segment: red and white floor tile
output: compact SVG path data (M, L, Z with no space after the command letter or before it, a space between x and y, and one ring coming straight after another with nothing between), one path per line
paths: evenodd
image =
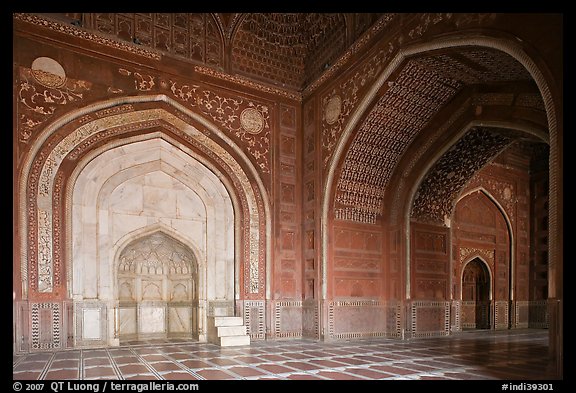
M304 339L277 341L253 341L249 347L222 348L212 344L174 340L167 340L129 343L115 348L69 350L13 355L13 380L20 380L206 380L269 379L292 380L306 379L327 380L378 380L395 379L428 380L538 380L554 379L548 362L548 330L522 330L465 332L448 337L406 340L374 339L322 342Z

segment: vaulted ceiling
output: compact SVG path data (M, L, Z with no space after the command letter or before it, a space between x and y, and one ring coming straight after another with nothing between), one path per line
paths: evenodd
M51 17L80 25L84 28L157 51L167 56L280 87L292 91L301 92L311 85L370 28L385 18L382 14L312 13L85 13L81 14L50 14ZM494 105L531 107L544 113L542 99L529 72L513 57L499 50L476 46L462 46L457 48L432 51L407 58L390 76L355 128L339 161L334 200L334 210L337 218L374 224L385 209L383 203L388 186L410 145L434 120L444 108L474 86L494 86L506 84L532 85L532 89L527 93L484 95ZM457 149L441 158L418 190L412 217L425 221L442 222L451 207L446 200L453 198L478 168L515 139L500 130L494 136L484 127L469 133L459 144L478 154L469 160L455 159ZM335 141L329 141L329 149L322 154L325 168L334 152ZM418 207L442 200L447 203L438 204L438 211L426 212ZM445 190L448 194L438 193L439 186L450 184ZM470 144L482 144L475 150ZM451 177L459 175L458 183Z
M503 52L486 48L465 47L458 49L435 53L408 59L382 89L381 96L373 105L362 123L357 128L344 157L336 188L335 211L337 217L360 222L374 223L384 210L383 201L390 180L411 143L432 121L467 86L512 84L516 83L531 84L532 78L525 68L512 57ZM426 202L426 206L436 203L438 207L435 211L424 214L416 207L412 214L420 220L442 223L445 214L449 216L451 206L446 194L440 195L437 187L450 184L447 192L453 198L475 172L513 139L488 135L487 129L469 134L461 143L467 146L470 160L463 160L449 154L438 163L435 171L419 189L417 204ZM500 105L526 105L513 94L496 94L487 101L501 100ZM538 108L543 107L540 95L535 91L534 99ZM440 171L444 164L458 169ZM460 176L458 182L449 178L457 172ZM474 143L481 144L481 148L473 148Z
M77 14L44 14L51 17L79 25L84 28L125 40L183 59L217 68L222 71L244 76L291 90L301 91L348 49L350 45L377 21L381 14L361 13L348 14L340 13L87 13Z

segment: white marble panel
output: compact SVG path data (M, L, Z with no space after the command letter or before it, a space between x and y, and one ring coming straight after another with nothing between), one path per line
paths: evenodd
M170 301L191 301L191 291L192 289L189 280L181 280L179 281L171 281L170 295L168 299Z
M176 218L193 219L200 220L205 218L206 214L205 206L203 202L197 194L193 192L189 189L184 189L177 192L176 195Z
M136 316L136 307L127 308L121 307L119 313L119 317L120 321L119 326L120 335L128 335L137 333Z
M146 141L145 143L152 142L148 144L149 148L143 149L135 144L130 145L136 147L130 153L125 155L122 161L124 167L129 167L137 163L153 161L161 159L161 153L160 144L156 143L156 141Z
M82 309L82 338L85 340L96 340L101 339L101 316L100 309Z
M127 234L141 228L147 226L147 217L137 216L133 215L119 214L113 214L111 222L112 243L114 244L120 239Z
M161 333L166 332L165 325L165 307L154 306L144 305L140 305L139 331L142 333Z
M179 149L159 139L132 144L112 149L93 160L79 177L74 190L73 233L74 250L73 286L75 296L114 300L119 291L116 260L122 246L146 232L147 227L165 226L175 232L181 240L190 246L199 259L198 284L198 299L234 299L234 223L234 212L230 197L220 179L206 167ZM140 316L146 320L137 326L136 308L120 310L121 334L150 333L162 333L166 331L166 316L171 330L191 329L183 324L177 325L177 318L185 317L191 319L190 311L166 311L161 307L149 308L145 305ZM140 301L147 287L140 287L141 281L136 281L133 288L134 301ZM157 291L148 290L149 300L160 300L164 291L171 292L159 284ZM203 326L202 315L197 325Z
M121 184L113 190L108 199L108 205L110 209L116 212L128 214L142 212L144 204L143 185L144 180L142 176L132 179Z
M206 239L206 231L204 222L200 221L185 220L171 219L169 225L173 230L178 233L185 234L186 238L191 239L190 244L198 251L204 251L205 247Z
M170 189L153 186L143 186L143 207L142 214L149 216L160 217L176 217L176 194Z
M162 300L162 282L159 280L150 281L148 280L142 280L142 300Z
M173 189L174 180L172 176L161 170L148 173L144 176L144 186L149 186L161 188L169 190Z
M169 327L169 333L191 333L191 307L169 307L169 319L168 323Z

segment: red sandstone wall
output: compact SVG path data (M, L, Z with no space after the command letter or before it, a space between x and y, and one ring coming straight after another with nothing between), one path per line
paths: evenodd
M328 276L327 304L320 305L321 250L320 223L322 196L335 190L325 190L326 170L344 126L375 78L398 47L387 46L388 33L379 34L385 39L366 55L359 53L352 55L363 62L336 75L330 74L313 87L318 89L303 102L232 80L223 80L195 72L170 58L162 62L98 45L72 39L74 49L59 41L64 38L53 31L43 38L45 30L25 25L14 39L14 70L15 108L13 129L15 172L17 178L20 159L30 140L43 127L69 111L103 99L125 95L166 93L184 105L193 104L186 98L193 84L213 98L228 100L240 97L244 103L251 101L270 107L266 137L237 136L229 127L230 136L247 154L265 185L271 205L272 244L270 302L266 303L264 292L246 302L242 308L254 338L273 337L346 337L397 334L407 325L404 315L413 316L413 332L446 332L446 303L458 288L450 284L450 249L452 244L452 263L456 262L460 245L487 246L480 238L492 226L473 223L466 233L451 233L447 228L414 223L411 229L411 290L413 305L395 303L405 297L406 271L402 228L387 228L378 220L377 224L355 223L329 219ZM479 185L503 191L502 184L512 184L514 203L510 212L514 242L516 300L530 301L530 210L527 172L491 166L477 176L468 188ZM22 98L30 104L32 91L21 88L33 79L25 80L25 70L37 56L50 56L65 65L68 77L80 83L81 96L73 94L55 102L35 101L45 108L54 107L53 113L41 114L23 105ZM488 235L494 237L496 267L502 261L509 260L507 237L501 219ZM452 20L433 25L419 19L411 21L416 40L444 29L451 30ZM43 309L40 313L42 331L48 332L52 320L66 314L67 305ZM342 113L335 122L326 122L326 109L336 94L343 101ZM217 107L205 105L194 108L223 128L230 126L225 118L219 117ZM14 252L14 288L19 301L20 271L18 252ZM498 278L504 292L495 294L499 300L507 300L507 273ZM24 327L28 325L28 310L24 307L19 312ZM484 23L480 20L462 21L464 26L474 26ZM245 106L231 108L233 115L239 115ZM319 307L324 307L325 319L318 319ZM542 219L545 209L541 209L537 219ZM24 234L15 232L15 242ZM502 194L501 206L508 204ZM63 301L63 297L44 299ZM545 298L541 292L533 298ZM506 270L502 262L499 270Z

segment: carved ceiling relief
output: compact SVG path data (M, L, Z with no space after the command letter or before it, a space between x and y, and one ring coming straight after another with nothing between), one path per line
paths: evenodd
M359 100L364 96L374 80L379 76L391 54L394 48L391 44L386 49L382 49L367 63L359 69L348 79L344 81L323 97L321 101L322 115L322 138L323 160L324 167L327 167L344 127L350 116L356 108Z
M313 80L340 55L347 49L346 30L346 21L343 14L296 13L279 13L263 14L245 14L231 43L232 56L231 60L233 69L247 75L252 75L263 80L299 91L303 89L307 83Z
M396 79L388 81L385 92L375 104L355 135L345 156L336 188L335 205L335 218L340 219L374 224L382 211L382 199L389 180L398 161L414 138L429 122L465 85L498 82L531 80L530 74L516 61L502 52L489 49L464 49L447 53L440 53L408 60ZM343 112L344 99L339 107L336 89L331 95L325 97L323 104L323 134L325 166L329 160L351 111ZM444 222L443 216L434 218L432 222ZM498 99L510 99L504 95L498 95ZM333 121L334 126L327 128L328 121ZM425 222L437 214L432 212ZM337 114L342 121L338 124Z
M452 214L452 210L455 200L462 189L471 178L478 171L513 141L513 139L492 130L483 128L473 128L442 156L430 170L420 185L415 196L411 214L411 218L417 221L447 225Z
M81 23L82 29L75 28L74 35L86 35L88 30L95 31L104 36L112 37L116 42L113 46L133 51L147 52L159 58L161 54L167 54L222 70L226 67L247 76L300 92L340 59L350 45L377 24L382 14L300 13L86 13L73 16L66 14L43 14L51 19L58 15Z
M210 14L196 13L93 13L85 15L86 27L95 29L99 32L115 36L123 40L155 50L182 57L219 68L223 68L223 55L222 40L216 20Z
M417 133L424 128L429 119L437 112L444 103L454 96L460 85L457 81L445 78L420 66L417 62L411 60L395 80L389 82L389 88L373 108L354 139L346 156L337 186L335 214L337 218L368 223L375 223L382 210L382 201L385 189L396 162Z
M453 26L460 29L464 27L488 25L492 23L496 18L498 14L490 13L422 13L416 15L406 29L407 33L403 35L402 41L405 42L411 39L417 39L425 37L431 32L434 31L434 27L437 26L441 28L445 28L449 26Z

